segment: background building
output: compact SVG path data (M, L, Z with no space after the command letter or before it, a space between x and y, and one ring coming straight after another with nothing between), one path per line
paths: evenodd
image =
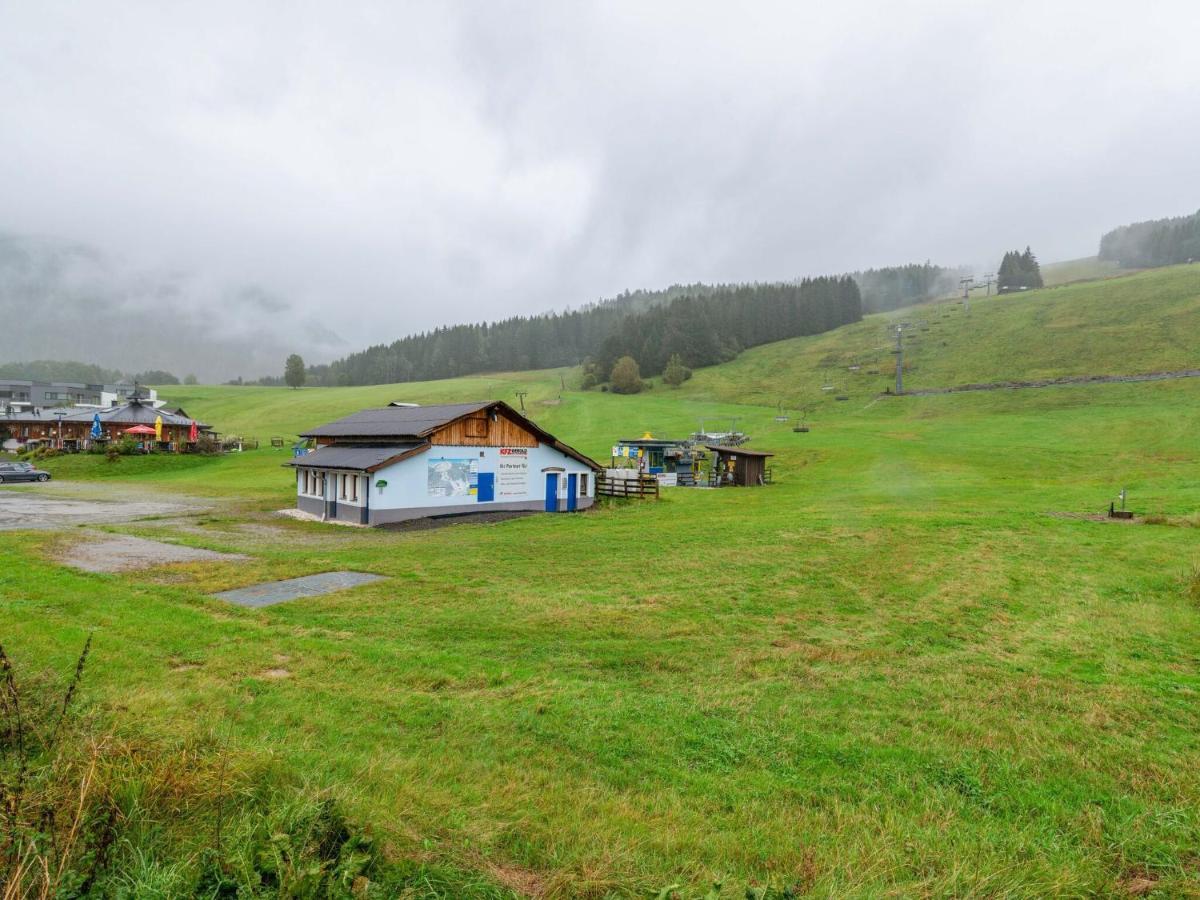
M156 390L141 387L129 382L121 382L114 384L96 384L5 379L0 379L0 411L10 407L16 410L49 409L84 406L89 407L111 407L121 405L138 394L142 403L156 408L162 406L164 402L158 400Z
M0 409L0 429L4 434L1 449L14 452L45 446L69 452L89 449L94 444L105 444L130 438L146 449L174 452L183 452L193 447L201 436L213 436L209 425L193 421L183 410L171 410L151 405L150 401L135 397L120 405L106 408L61 407L18 409ZM142 433L128 434L130 428L142 428ZM152 430L161 423L161 433L156 435Z

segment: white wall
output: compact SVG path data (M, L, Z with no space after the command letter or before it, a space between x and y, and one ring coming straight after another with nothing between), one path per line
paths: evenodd
M304 492L305 472L304 468L296 468L297 495L323 500L336 500L339 505L365 506L367 502L367 491L374 482L370 477L338 470L329 470L309 469L310 479L324 475L324 491L314 494ZM349 481L347 481L347 496L344 500L341 496L341 479L344 474L347 479L357 479L357 499L352 499Z
M587 497L594 497L594 474L589 467L547 445L541 444L533 448L527 448L525 478L520 491L514 491L515 485L502 483L504 470L502 464L511 465L515 457L501 453L502 447L437 446L378 471L370 476L370 507L374 510L449 507L478 502L476 496L431 496L428 489L430 463L439 459L471 459L477 461L478 472L495 472L495 503L541 501L545 498L545 469L553 467L562 469L559 485L559 499L566 499L566 474L588 474ZM387 486L381 490L374 485L380 480L387 481ZM490 504L479 503L481 510Z

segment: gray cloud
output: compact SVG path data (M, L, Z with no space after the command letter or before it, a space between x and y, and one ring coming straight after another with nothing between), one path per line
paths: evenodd
M1007 247L1031 243L1045 260L1091 254L1103 229L1130 220L1192 211L1200 76L1192 48L1200 17L1195 3L981 3L699 4L352 4L352 11L307 4L28 4L0 1L0 228L12 233L52 235L91 246L133 272L176 273L161 289L189 309L212 301L253 330L269 322L316 358L439 324L574 305L632 287L704 280L763 280L929 258L950 263L994 260Z

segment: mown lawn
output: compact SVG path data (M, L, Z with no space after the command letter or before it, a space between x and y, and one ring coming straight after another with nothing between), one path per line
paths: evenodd
M1097 257L1085 257L1076 259L1040 265L1045 285L1054 286L1078 281L1093 280L1127 274L1131 271L1122 269L1114 260L1102 260Z
M719 875L734 897L751 881L797 884L817 895L1109 895L1149 884L1166 897L1200 892L1200 610L1192 587L1198 552L1200 384L1190 382L1062 388L1012 393L830 402L807 435L773 422L774 406L720 405L704 393L727 374L715 368L676 393L660 388L635 398L561 391L551 372L526 376L537 420L580 448L602 456L614 439L648 430L675 433L737 417L758 448L775 451L776 485L761 489L667 492L661 502L611 506L596 512L407 533L352 530L270 520L265 512L293 498L282 452L266 450L210 461L52 460L60 477L107 477L227 498L198 528L134 526L123 530L251 555L249 562L184 566L120 575L82 575L54 563L67 535L31 533L0 535L0 613L9 654L65 670L88 631L96 633L88 697L144 728L169 733L226 727L236 745L272 753L345 797L350 810L385 836L392 852L564 896L640 896L677 881L698 895ZM361 388L325 392L197 388L188 412L289 432L363 405ZM378 573L389 580L340 594L252 612L206 599L211 591L339 567ZM1134 508L1169 523L1127 525L1088 520L1125 486ZM487 386L463 378L437 399L459 399ZM406 386L405 398L434 399L431 386Z

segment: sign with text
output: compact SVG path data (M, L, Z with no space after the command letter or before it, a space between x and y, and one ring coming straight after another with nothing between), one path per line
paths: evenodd
M498 498L511 497L526 497L529 492L529 453L527 448L500 448L497 476L497 494Z

